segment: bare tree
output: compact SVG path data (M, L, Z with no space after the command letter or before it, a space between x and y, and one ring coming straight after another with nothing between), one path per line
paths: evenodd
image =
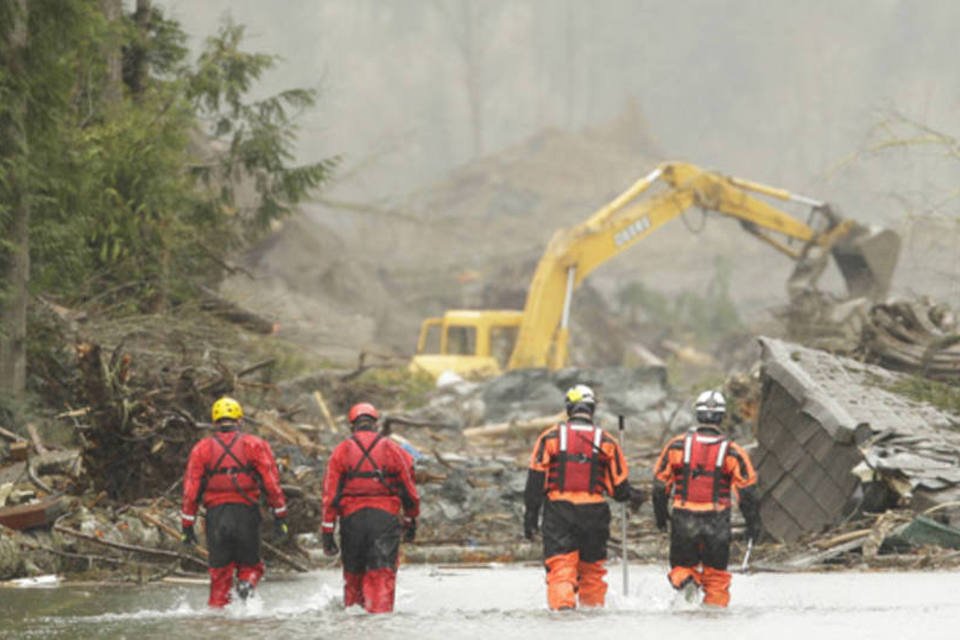
M436 0L435 5L446 21L454 44L463 66L463 77L467 98L471 130L472 152L474 157L482 155L484 148L484 66L486 50L484 43L484 31L483 26L494 4L469 0Z
M25 125L27 102L25 91L13 92L9 106L10 117L3 132L10 146L10 154L5 177L7 192L9 196L9 214L3 222L3 236L8 238L8 256L3 268L4 272L2 282L6 284L6 290L0 298L0 393L6 394L18 401L23 399L26 379L26 317L30 269L29 254L29 233L30 209L24 182L25 173L24 168L27 145ZM27 24L27 0L17 0L14 9L13 24L9 34L8 56L4 63L15 82L24 76L24 61L28 39Z

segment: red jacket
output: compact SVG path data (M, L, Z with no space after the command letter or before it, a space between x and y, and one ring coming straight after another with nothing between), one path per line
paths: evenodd
M256 436L232 431L220 431L203 439L194 446L189 456L183 481L182 522L183 526L191 526L195 521L200 497L207 508L223 504L234 503L254 505L259 503L261 481L267 495L268 502L277 518L286 517L286 501L280 486L279 474L272 450L266 441Z
M323 490L323 513L322 532L332 534L337 517L345 517L362 508L374 508L398 514L402 511L407 517L416 517L419 513L419 497L413 478L413 459L402 447L388 437L369 430L359 430L335 448L328 460Z

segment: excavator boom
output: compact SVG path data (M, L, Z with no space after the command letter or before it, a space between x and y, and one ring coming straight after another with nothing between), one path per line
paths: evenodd
M577 226L555 231L535 271L522 312L490 311L448 311L444 318L430 320L430 326L463 331L471 324L477 332L509 329L517 334L506 369L545 367L556 369L566 365L571 300L574 289L599 266L628 249L693 206L737 219L745 230L791 258L796 264L787 287L792 298L813 288L832 254L852 297L882 298L888 290L899 252L899 238L893 231L873 229L840 217L827 203L763 184L706 171L692 164L673 162L662 164ZM497 363L491 356L490 339L478 334L474 355L441 348L441 359L418 355L411 366L434 372L442 365L464 371L488 370ZM812 208L810 221L817 220L817 225L804 223L757 196L799 203ZM665 189L643 198L654 184L663 184ZM463 320L479 313L478 319ZM424 336L418 352L423 353Z
M744 228L798 262L787 289L792 293L814 286L832 253L853 297L881 298L888 290L899 248L899 238L892 231L875 231L839 217L825 203L760 183L720 175L686 163L673 162L660 165L578 226L557 231L550 241L531 282L515 349L507 368L547 367L558 368L566 364L570 302L573 290L597 267L623 252L693 206L738 219ZM773 206L756 195L809 205L824 221L823 228L818 230ZM658 181L669 188L651 197L641 198ZM798 241L800 249L793 248L783 240Z

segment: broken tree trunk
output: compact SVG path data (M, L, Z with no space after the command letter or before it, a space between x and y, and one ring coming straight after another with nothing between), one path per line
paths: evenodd
M468 438L478 438L502 436L512 432L525 433L540 430L564 420L566 415L563 411L557 414L521 421L513 421L468 428L463 430L463 435Z
M178 552L159 549L155 549L124 543L115 542L99 538L93 535L89 535L62 525L55 524L53 528L56 531L79 539L120 550L154 556L184 560L197 564L205 568L207 565L205 561L195 556Z
M276 332L278 328L276 324L222 297L213 291L205 287L201 287L201 308L222 319L240 326L250 331L261 334L270 335Z

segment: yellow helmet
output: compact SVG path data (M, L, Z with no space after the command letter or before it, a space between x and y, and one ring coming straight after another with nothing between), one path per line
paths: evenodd
M211 413L212 419L214 423L224 419L235 420L240 420L243 416L243 411L241 405L237 401L232 398L224 396L214 402Z
M565 398L565 404L568 416L573 416L574 413L586 413L592 416L596 406L596 398L592 389L586 385L578 384L566 391Z

